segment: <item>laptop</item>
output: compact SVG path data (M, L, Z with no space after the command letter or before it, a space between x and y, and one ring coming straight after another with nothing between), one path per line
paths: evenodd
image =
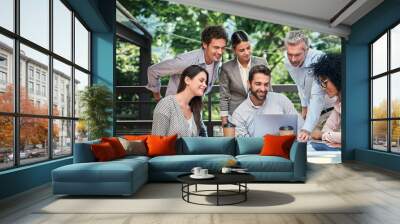
M292 126L295 133L296 134L297 134L298 128L297 121L298 123L298 115L290 114L257 114L259 115L255 115L254 122L255 126L254 135L256 137L261 137L267 134L278 135L279 135L279 128L283 126Z

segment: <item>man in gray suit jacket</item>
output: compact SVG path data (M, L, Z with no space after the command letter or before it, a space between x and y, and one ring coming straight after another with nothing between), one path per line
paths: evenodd
M176 94L178 85L179 85L180 76L183 70L191 65L198 65L206 69L209 74L208 81L208 86L205 94L211 91L212 86L218 77L218 71L221 63L220 61L228 40L227 34L223 27L219 26L209 26L204 29L201 36L202 48L178 55L176 58L163 61L148 68L148 83L146 88L153 92L154 97L158 102L161 98L160 89L161 85L160 81L160 77L171 76L167 88L166 95Z

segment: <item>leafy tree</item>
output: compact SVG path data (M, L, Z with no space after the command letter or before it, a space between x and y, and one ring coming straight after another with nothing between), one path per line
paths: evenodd
M26 145L35 145L40 144L44 145L47 143L48 135L48 119L40 118L24 117L20 117L20 127L21 125L19 140L20 138L20 148L24 149ZM13 120L12 116L0 116L0 146L12 150L13 144ZM47 114L47 106L42 106L47 104L45 103L40 105L36 105L30 100L27 92L24 87L20 87L20 104L23 109L24 113L31 114ZM13 85L8 85L5 93L0 94L0 106L2 109L2 111L11 112L13 111L13 94L14 90ZM53 125L53 137L54 139L58 138L59 134L59 128L57 125ZM59 113L56 109L55 113Z
M117 85L135 85L139 84L139 74L140 52L140 48L130 43L122 41L119 38L116 44L116 57Z

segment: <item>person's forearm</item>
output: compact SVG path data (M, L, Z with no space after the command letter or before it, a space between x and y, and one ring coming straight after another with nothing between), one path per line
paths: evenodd
M149 67L147 72L148 82L146 86L146 88L153 92L154 93L160 92L161 86L160 80L160 76L157 72L157 64L156 64Z
M314 96L315 98L311 100L310 104L307 110L307 115L303 126L302 129L309 131L307 132L312 132L312 131L318 122L323 106L324 102L323 100L323 96Z
M322 134L322 140L332 143L341 143L341 132L326 132Z
M154 98L157 102L161 100L161 96L160 92L153 92L153 96Z

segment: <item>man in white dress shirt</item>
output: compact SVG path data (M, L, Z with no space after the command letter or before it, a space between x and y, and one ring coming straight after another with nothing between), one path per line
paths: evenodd
M310 138L310 134L319 122L321 127L324 119L325 121L333 107L336 99L330 99L322 89L317 81L314 77L311 65L316 62L317 62L318 58L324 54L323 52L309 48L309 41L302 31L297 30L289 32L286 36L285 41L286 52L284 53L285 57L284 63L287 70L297 86L302 108L301 114L305 121L298 136L298 141L306 141Z
M271 81L271 71L264 65L255 65L249 72L249 76L248 80L249 92L247 99L244 101L237 107L232 116L232 123L236 126L235 131L235 135L238 137L253 137L255 130L254 117L258 114L292 114L299 115L293 104L285 95L273 92L269 92L270 83ZM299 120L301 121L301 117L299 116Z

